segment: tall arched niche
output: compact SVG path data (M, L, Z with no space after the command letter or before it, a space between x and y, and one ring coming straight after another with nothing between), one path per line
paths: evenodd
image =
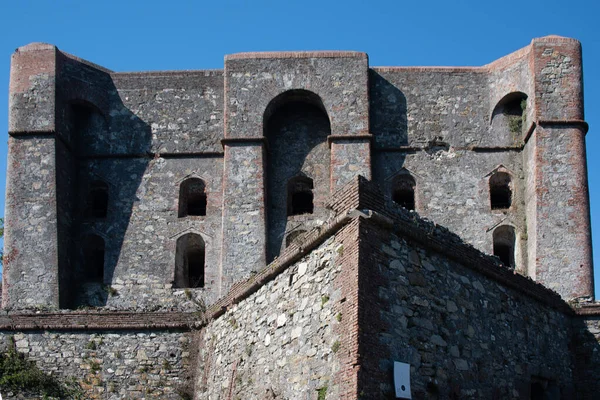
M289 224L293 222L294 229L311 227L317 220L326 215L325 204L329 196L330 188L330 154L327 138L331 133L331 126L328 114L321 98L316 94L306 90L296 89L287 91L272 99L266 108L263 117L263 133L267 142L266 155L267 261L272 261L280 252L284 246L284 238ZM299 175L313 181L313 189L314 209L312 213L303 213L296 215L288 215L288 182Z

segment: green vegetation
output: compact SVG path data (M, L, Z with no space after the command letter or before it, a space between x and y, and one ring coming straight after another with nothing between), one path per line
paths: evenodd
M36 394L42 397L74 398L78 398L77 392L81 390L73 383L72 388L68 387L60 382L55 378L42 372L33 361L27 360L24 355L17 352L13 347L6 353L0 353L0 388L4 391L24 392Z
M90 364L90 369L92 373L95 373L101 370L101 365L96 361L92 361Z
M94 340L90 340L86 346L86 349L91 350L96 350L97 348L96 342Z
M341 313L337 313L336 318L337 321L340 322L341 322L342 318L342 314Z
M522 132L523 119L522 116L510 116L508 120L509 126L510 133L517 134Z
M331 349L334 352L332 353L337 353L339 350L341 346L341 344L339 340L337 340L332 344Z
M321 307L323 308L324 305L329 301L330 297L327 295L322 295L321 300Z
M113 297L118 296L118 292L116 289L109 285L105 285L107 286L104 286L104 289L109 296Z
M320 400L325 400L328 388L328 386L326 385L318 389L317 390L318 395L317 399Z
M247 344L245 350L247 356L250 357L252 355L253 349L253 345L251 344Z

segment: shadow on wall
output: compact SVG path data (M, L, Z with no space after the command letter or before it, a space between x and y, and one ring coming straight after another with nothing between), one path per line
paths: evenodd
M391 203L398 194L398 179L409 175L404 166L406 154L415 152L402 147L409 145L408 134L407 99L402 91L380 74L373 70L369 70L370 100L370 131L374 136L375 151L373 155L373 178L383 190L386 200ZM412 178L412 200L403 205L404 201L396 202L400 205L414 209L415 205L414 193L415 189L414 178Z
M370 131L374 136L376 149L396 148L408 145L407 102L406 98L403 92L390 82L378 73L373 70L369 70L370 102Z
M573 361L575 368L575 378L576 398L585 399L595 398L600 390L600 380L597 379L600 374L600 316L587 316L585 317L575 317L573 323L572 347ZM566 398L569 396L561 396L561 398Z
M149 154L151 147L151 127L123 105L110 75L81 65L71 67L63 77L63 129L70 144L70 162L62 168L56 186L64 186L63 199L59 199L59 204L69 204L59 213L65 221L63 229L68 230L59 246L59 308L77 308L91 306L105 306L113 290L111 286L131 218L134 205L138 200L136 194L150 160ZM80 80L86 79L97 84L81 87ZM129 156L115 158L115 153ZM119 110L113 114L110 110Z
M273 99L265 111L264 122L264 135L268 141L267 158L267 223L268 233L267 262L271 262L281 251L287 229L296 230L303 228L303 219L300 214L311 215L311 219L315 219L323 215L330 190L330 153L326 138L331 134L330 121L321 99L314 93L303 90L290 90ZM297 193L297 199L293 198L288 189L298 187L290 182L311 182L312 186L308 185ZM293 200L307 200L312 195L313 204L294 208ZM296 224L288 227L288 222Z

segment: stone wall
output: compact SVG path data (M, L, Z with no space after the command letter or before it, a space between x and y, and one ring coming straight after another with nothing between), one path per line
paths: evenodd
M526 273L526 243L525 210L523 196L523 178L522 134L490 126L493 107L490 103L489 73L495 73L484 68L437 68L433 67L407 68L394 67L386 68L374 67L370 72L371 130L374 136L373 179L383 188L386 198L391 202L394 178L399 174L408 173L415 179L415 209L421 215L437 222L460 234L462 238L484 252L492 253L492 237L494 228L500 225L510 225L515 228L518 238L517 248L522 256L517 260L517 270ZM503 168L512 176L512 206L505 210L491 210L488 179L497 168ZM505 90L505 95L514 91L505 85L501 85L493 91ZM509 74L511 83L519 78Z
M327 394L327 398L338 398L340 394L340 382L335 379L341 368L338 353L343 351L338 327L346 317L336 310L342 299L342 291L336 284L344 268L338 259L344 251L343 244L331 237L307 256L285 270L273 280L211 322L202 330L196 384L196 399L223 398L244 399L297 398L315 398L319 390Z
M62 382L77 382L85 399L179 399L189 385L186 379L190 360L190 335L182 331L171 330L91 331L16 331L0 331L0 351L6 351L9 346L15 346L17 351L36 363L41 370L52 375ZM18 393L7 393L3 391L2 395L4 399L40 398L37 396L24 396Z
M3 307L17 307L50 306L58 304L58 248L57 227L55 138L48 136L20 136L9 138L8 174L6 198L6 210L5 223L7 227L4 240L5 248L3 263Z
M577 309L579 317L574 319L573 324L574 335L573 342L574 357L576 368L578 372L576 382L578 390L577 394L579 399L591 399L595 398L600 390L600 303L594 303L585 305Z
M509 273L503 266L489 264L485 257L472 259L461 253L462 244L443 243L441 254L429 245L439 241L435 234L422 242L411 235L401 236L366 221L361 228L361 236L371 238L360 247L364 302L369 310L361 317L363 352L368 352L361 381L362 389L376 398L388 396L393 392L392 369L394 360L410 364L412 393L416 398L529 398L536 382L546 385L546 393L563 398L573 398L575 385L574 362L571 351L572 336L571 323L572 313L566 305L556 301L556 295L531 281ZM504 276L500 283L492 274ZM536 290L541 297L531 297Z
M394 178L400 173L407 171L415 178L415 208L418 213L458 233L467 242L489 254L493 253L493 229L500 225L514 225L518 238L526 238L523 174L523 157L520 151L505 151L488 153L448 148L427 149L421 149L407 153L397 152L376 153L374 170L375 180L384 190L385 197L391 202ZM491 210L489 181L490 175L502 166L511 174L513 194L511 207L507 209ZM527 258L523 257L517 261L517 269L524 272ZM526 241L517 244L518 248L525 249ZM433 164L438 166L434 169L429 166Z
M182 290L173 290L177 238L189 232L200 234L205 244L205 288L190 288L191 292L208 302L217 299L219 291L221 246L222 166L222 157L191 157L177 158L161 157L152 160L142 159L109 159L89 160L81 165L80 173L82 182L100 178L109 185L109 208L106 218L83 218L80 210L81 223L78 237L82 240L87 234L94 233L104 238L106 245L104 284L114 289L116 296L105 296L98 302L92 301L90 305L105 305L111 308L149 310L178 308L184 299ZM178 217L178 208L181 182L190 177L198 177L205 181L207 204L205 216ZM75 254L76 265L82 265L82 254ZM80 190L79 198L86 198L84 185Z
M64 308L89 305L128 309L162 309L180 306L172 296L175 242L184 234L199 234L206 247L205 287L195 294L210 303L225 294L235 282L246 278L279 255L289 235L320 225L330 214L323 206L335 191L359 174L380 183L389 204L397 174L411 174L415 181L416 211L451 229L480 250L491 253L494 228L507 224L516 231L516 269L559 291L565 297L591 297L591 256L585 158L581 84L581 47L576 40L548 37L534 40L531 45L483 67L369 67L367 54L358 52L245 53L226 56L223 70L116 73L41 43L18 48L12 59L9 168L7 215L5 304L14 307L41 305ZM105 241L105 273L101 281L79 292L75 284L82 273L81 238L96 234ZM201 178L208 188L207 216L177 218L178 186L186 178ZM288 217L286 182L299 173L314 179L314 214ZM102 220L82 217L89 184L100 179L109 186L109 214ZM489 177L499 169L511 175L512 205L505 210L490 209ZM524 115L516 129L495 114L507 96L526 96ZM50 157L48 175L43 182L31 173L39 159ZM21 242L43 231L44 255ZM86 112L93 114L93 127L80 127ZM23 153L26 139L39 148L32 154ZM19 289L18 276L37 290ZM319 109L311 119L302 107ZM121 292L119 298L110 298L102 291ZM32 270L22 261L23 257L34 260ZM286 108L294 102L297 114ZM24 218L28 212L37 213L34 218Z

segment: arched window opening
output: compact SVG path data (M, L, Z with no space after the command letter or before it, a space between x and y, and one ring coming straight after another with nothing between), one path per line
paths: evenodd
M177 240L176 247L176 258L174 280L174 287L179 288L199 288L204 287L205 255L205 245L201 236L193 233L189 233L182 236Z
M511 178L509 174L504 172L496 172L490 177L489 181L490 203L491 209L507 209L511 207L512 199Z
M84 242L83 251L83 280L86 282L95 282L102 283L104 278L105 248L105 242L99 235L89 235Z
M493 254L499 258L504 265L510 268L515 268L515 232L513 227L506 225L495 228L493 235Z
M495 124L494 120L500 115L501 124L509 130L512 134L516 135L521 133L523 128L524 122L526 117L527 95L521 92L514 92L508 94L501 99L495 107L492 113L492 124Z
M288 193L288 202L287 206L288 212L288 216L307 214L312 214L314 210L313 195L313 180L307 177L302 176L298 176L289 180L287 189Z
M90 183L86 202L85 217L90 218L105 218L107 215L109 198L108 191L108 185L104 182L100 180L95 180Z
M179 195L179 210L178 217L195 216L206 216L207 198L205 190L205 184L200 178L190 178L181 183Z
M287 248L288 247L302 235L307 231L304 230L296 230L287 235L285 243L285 247Z
M415 210L415 188L416 184L414 178L407 174L400 174L394 181L392 192L392 200L399 205L409 210Z

